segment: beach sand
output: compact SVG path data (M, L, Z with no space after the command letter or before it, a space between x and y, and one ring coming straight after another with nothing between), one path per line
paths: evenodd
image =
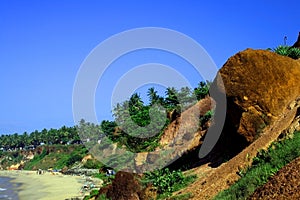
M19 199L22 200L32 200L30 199L39 200L63 200L68 198L81 196L80 191L85 179L83 177L58 174L53 175L52 173L47 172L41 175L37 175L35 171L0 171L0 176L4 176L14 178L11 182L18 183L22 183L18 191Z

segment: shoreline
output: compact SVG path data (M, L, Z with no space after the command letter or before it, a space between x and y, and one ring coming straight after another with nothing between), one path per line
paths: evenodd
M20 200L36 199L37 200L62 200L69 199L77 197L81 198L84 196L80 192L80 190L85 181L84 177L68 175L64 175L59 173L55 174L47 172L39 176L35 171L17 170L13 171L1 170L0 175L2 177L6 177L11 178L10 183L15 184L21 184L17 187L15 192L18 193L19 199Z
M12 183L13 178L7 177L2 177L1 175L0 180L0 199L8 199L19 200L17 189L20 184L16 183Z

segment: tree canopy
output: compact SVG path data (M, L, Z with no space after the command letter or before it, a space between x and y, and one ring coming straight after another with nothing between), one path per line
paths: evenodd
M150 151L158 146L158 142L165 128L173 119L167 117L169 113L175 112L179 114L194 104L199 100L209 95L209 89L210 83L200 82L198 86L193 91L187 87L181 88L179 91L172 87L166 89L165 96L159 96L154 87L148 88L147 95L149 99L149 104L145 104L139 94L135 93L127 100L122 103L118 103L113 110L114 121L103 120L99 125L87 122L81 120L77 126L71 127L64 126L58 129L44 129L41 131L36 130L31 133L24 132L23 134L0 135L0 148L5 149L16 149L25 148L31 145L36 146L43 144L70 144L79 143L83 140L95 143L105 136L106 136L113 142L125 147L133 152Z

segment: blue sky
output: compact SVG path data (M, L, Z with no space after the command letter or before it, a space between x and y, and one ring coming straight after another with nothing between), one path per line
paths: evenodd
M72 113L72 97L73 87L80 65L92 50L101 42L113 35L129 29L145 27L161 27L175 30L183 33L194 39L205 48L219 68L225 63L228 58L238 52L247 48L264 49L282 44L284 35L288 37L287 43L291 45L296 39L300 30L299 11L299 4L298 0L274 1L269 0L237 1L178 1L174 0L134 1L73 1L69 0L34 1L28 0L24 1L2 0L0 4L0 93L0 134L29 132L46 128L58 128L64 125L70 126L74 125ZM180 71L180 63L184 67L184 62L166 55L160 57L161 53L154 52L148 52L137 53L136 57L129 57L116 63L124 66L130 61L127 70L135 64L152 61L172 65L179 65L175 68ZM96 106L98 119L111 119L110 106L110 99L96 93ZM119 71L117 67L111 69L111 73L107 73L107 88L111 87L109 80L116 80ZM192 85L196 86L198 79L193 76L193 72L188 70L182 70L191 81Z

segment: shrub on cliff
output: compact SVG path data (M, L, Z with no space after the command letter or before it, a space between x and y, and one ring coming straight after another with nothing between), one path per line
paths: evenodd
M294 59L299 59L300 57L300 49L298 48L286 46L279 45L279 46L273 49L273 53L274 52L278 54L283 56L287 56Z
M293 58L294 59L299 59L300 57L300 49L298 48L290 48L289 53L289 57Z
M154 186L156 188L160 198L163 198L168 196L173 192L185 187L189 184L194 181L196 177L194 176L184 176L182 172L180 170L176 170L172 171L167 168L159 170L154 170L153 172L149 172L145 173L143 178L142 181L144 184L150 184Z

